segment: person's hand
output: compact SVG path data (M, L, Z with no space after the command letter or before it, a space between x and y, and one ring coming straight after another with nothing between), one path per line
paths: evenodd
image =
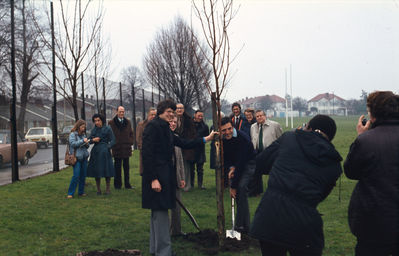
M228 175L229 180L230 179L234 178L235 167L231 167L229 172Z
M185 186L185 182L186 181L182 180L180 182L180 188L184 188Z
M160 183L159 183L158 179L154 179L156 180L153 180L151 184L151 188L156 192L161 192L162 188Z
M205 137L205 141L208 142L212 140L213 140L215 135L219 135L219 132L211 131L211 133L207 136Z
M91 140L96 143L100 142L100 138L98 137L96 137Z
M84 143L88 143L88 139L86 138L82 139L84 140Z
M233 188L230 188L230 195L232 198L236 198L236 196L237 190Z
M358 135L359 135L368 130L371 124L371 122L369 119L365 125L362 124L362 120L363 120L365 116L363 115L362 114L359 118L356 128Z

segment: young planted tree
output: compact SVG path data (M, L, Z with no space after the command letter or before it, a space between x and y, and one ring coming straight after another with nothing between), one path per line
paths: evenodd
M207 50L202 45L200 48L203 53L209 49L211 53L209 58L206 54L202 55L207 63L212 67L213 85L210 84L210 80L207 80L205 84L208 92L210 93L213 107L213 126L216 131L220 127L221 115L221 97L228 84L229 78L230 65L234 59L231 55L230 43L228 31L230 25L237 11L233 6L233 0L226 0L222 1L212 0L202 0L200 6L193 0L192 3L195 15L197 16L202 26L202 31L205 38ZM219 242L224 243L225 223L223 199L223 153L223 142L221 136L217 136L215 144L216 148L216 177L217 211L217 220L218 232L220 240ZM202 56L195 54L197 61L202 61ZM194 43L198 39L192 33ZM203 76L207 73L201 69Z

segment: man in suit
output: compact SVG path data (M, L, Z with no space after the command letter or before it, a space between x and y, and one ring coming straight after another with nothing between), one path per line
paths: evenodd
M241 111L241 105L237 102L236 102L232 104L232 114L230 115L233 127L238 131L242 131L248 135L249 137L250 135L250 125L244 114Z

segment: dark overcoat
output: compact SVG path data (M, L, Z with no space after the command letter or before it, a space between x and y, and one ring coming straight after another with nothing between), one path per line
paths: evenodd
M371 129L359 135L352 144L344 164L345 175L350 179L358 180L351 197L348 211L349 224L351 231L360 241L384 244L393 244L399 242L399 120L387 120L375 123Z
M235 167L234 176L231 180L231 188L237 189L241 178L244 172L249 161L254 159L256 154L252 144L248 135L244 132L235 130L232 138L228 140L223 138L223 150L224 168L228 169L233 166Z
M124 118L123 118L121 123L116 115L112 120L109 121L109 125L111 128L115 137L116 141L115 145L112 148L112 156L116 158L129 158L132 154L132 146L134 142L134 133L132 129L131 123L128 119Z
M342 171L340 163L342 159L332 144L319 133L299 130L285 133L257 156L256 161L256 171L254 175L269 174L268 186L257 209L251 226L250 233L255 238L288 248L305 249L309 251L320 252L324 246L324 239L321 216L315 207L326 198L331 191Z
M196 131L193 119L185 112L184 112L182 117L181 118L180 122L182 122L178 126L175 131L180 137L187 140L196 138ZM195 150L193 149L184 149L183 151L182 149L184 161L188 161L193 162L195 159Z
M202 122L194 122L196 130L197 137L205 137L209 135L209 129L205 122L201 121ZM201 164L205 162L206 161L205 148L205 144L203 144L195 148L195 162L199 164Z
M108 126L105 125L99 128L95 126L91 131L90 139L97 137L101 138L99 143L95 143L90 153L90 157L87 170L87 177L98 177L96 178L105 177L114 177L115 173L112 156L110 151L112 146L115 144L115 138L113 134L112 129Z
M174 135L173 134L169 127L169 123L157 116L147 124L143 134L142 152L143 164L142 193L142 207L147 209L158 210L174 209L176 205L176 189L177 185L176 170L173 162L174 152L174 145L183 148L193 148L203 143L203 138L198 138L191 140L185 140ZM161 185L161 192L155 192L151 187L151 182L157 178Z

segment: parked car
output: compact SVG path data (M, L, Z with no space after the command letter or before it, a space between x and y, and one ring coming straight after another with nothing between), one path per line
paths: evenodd
M69 126L65 126L59 134L58 139L59 137L59 142L62 144L67 144L67 143L69 139L69 135L71 132L72 127L73 129L73 125L67 125Z
M26 140L31 142L35 142L37 143L39 147L43 145L46 148L51 144L53 143L52 135L52 131L51 128L47 127L33 127L35 128L30 128L25 136Z
M21 165L27 165L29 161L29 159L33 157L37 152L37 144L33 142L24 142L19 134L17 134L17 145L18 157L18 161L20 161ZM11 146L11 134L9 130L0 130L0 169L4 164L12 162L11 161L11 153L12 155Z

